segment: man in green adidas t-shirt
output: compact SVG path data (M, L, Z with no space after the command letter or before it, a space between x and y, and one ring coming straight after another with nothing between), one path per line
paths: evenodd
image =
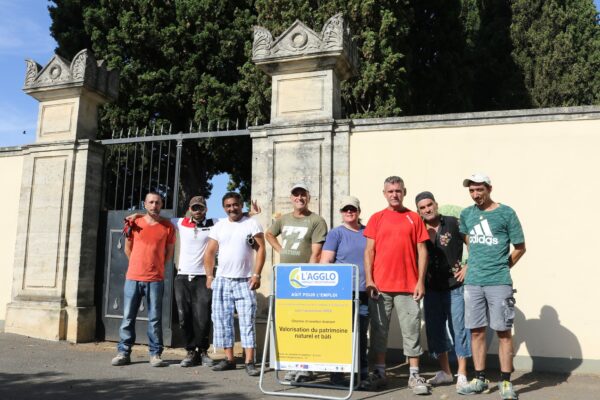
M469 193L475 204L464 209L460 216L460 231L469 250L468 266L465 279L465 326L472 331L472 351L476 377L468 384L456 390L460 394L472 394L484 392L488 389L488 382L485 378L486 344L486 329L488 325L497 333L499 340L499 354L501 377L498 387L502 399L518 399L509 377L513 369L513 353L512 327L514 316L514 299L510 270L525 253L525 241L520 222L514 210L508 206L496 202L491 199L492 186L489 177L478 172L463 181L463 186L469 188ZM515 248L510 252L510 243Z

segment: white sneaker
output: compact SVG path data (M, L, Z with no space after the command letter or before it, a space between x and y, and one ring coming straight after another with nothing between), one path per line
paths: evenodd
M456 389L458 390L462 388L463 387L468 385L468 381L466 376L461 374L456 374L457 378Z
M431 378L427 379L427 381L426 382L432 385L438 385L448 383L452 383L453 381L453 377L451 374L447 374L445 371L441 370L437 371L435 375Z

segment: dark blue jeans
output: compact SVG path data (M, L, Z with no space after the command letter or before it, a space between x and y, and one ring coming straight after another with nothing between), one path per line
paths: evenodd
M466 358L471 357L470 331L466 329L464 320L465 312L464 300L463 296L464 290L464 286L460 286L451 290L441 291L428 289L424 299L425 325L429 351L432 356L436 358L442 353L454 350L458 358Z
M138 311L143 297L146 297L148 316L147 332L149 341L149 351L150 355L160 355L163 350L162 319L162 301L164 289L164 282L143 282L130 280L126 280L124 287L124 308L123 319L120 329L120 341L117 348L120 353L130 354L136 338L135 325Z

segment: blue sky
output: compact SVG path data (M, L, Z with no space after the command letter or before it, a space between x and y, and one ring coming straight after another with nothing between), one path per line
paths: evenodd
M44 67L53 55L56 43L49 33L50 19L47 8L48 2L44 0L0 0L0 68L0 147L13 146L34 142L37 121L38 103L35 99L23 93L22 89L25 73L25 59L31 58ZM213 197L220 197L224 191L227 180L227 175L217 177L214 181ZM211 215L224 215L218 201L209 205ZM600 0L594 0L596 7L600 10Z

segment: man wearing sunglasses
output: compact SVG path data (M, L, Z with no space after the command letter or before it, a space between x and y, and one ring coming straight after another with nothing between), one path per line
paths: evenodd
M174 289L180 326L184 333L187 355L181 362L181 367L189 367L200 364L204 366L213 366L213 361L207 354L211 324L212 291L206 285L206 274L204 266L204 255L208 240L208 234L215 221L206 217L207 209L206 202L203 196L195 196L189 201L189 217L177 218L172 221L179 233L179 240L180 246L177 275L174 282Z

